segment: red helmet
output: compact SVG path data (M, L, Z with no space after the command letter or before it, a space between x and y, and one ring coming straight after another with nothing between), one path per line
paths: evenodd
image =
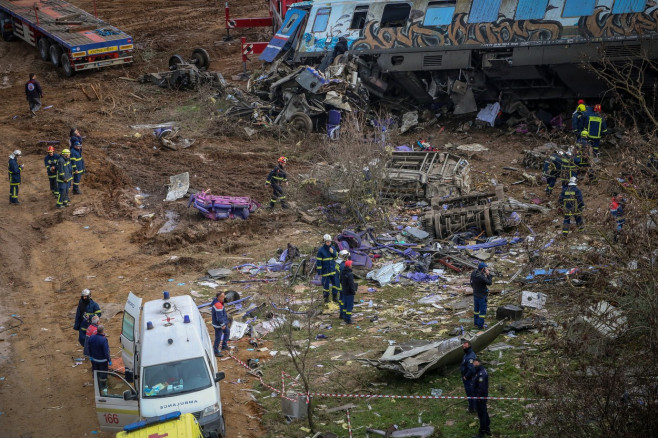
M50 146L47 148L47 152L54 152L55 150L56 149L52 146Z
M578 105L585 104L585 100L581 99L579 100L578 101Z
M285 156L281 156L278 160L278 163L282 164L286 164L287 162L287 158Z
M600 113L601 111L601 106L600 104L596 104L594 107L594 112Z

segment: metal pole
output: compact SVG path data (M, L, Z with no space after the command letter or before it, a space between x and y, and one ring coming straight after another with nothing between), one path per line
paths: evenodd
M229 25L230 15L228 2L225 2L225 18L226 36L223 41L227 41L231 40Z

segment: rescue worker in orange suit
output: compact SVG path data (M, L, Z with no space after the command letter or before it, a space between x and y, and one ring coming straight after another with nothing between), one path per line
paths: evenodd
M490 418L487 409L487 401L489 396L488 391L489 387L488 374L486 370L482 365L479 359L475 358L472 363L475 367L475 375L473 379L473 392L475 397L477 397L475 404L479 422L479 433L472 438L484 438L485 435L492 435L490 428Z
M81 294L76 313L73 329L79 331L78 340L83 349L86 341L86 332L88 327L91 323L92 316L97 316L100 318L101 314L101 310L98 304L91 299L90 290L85 288L81 293Z
M45 167L47 171L47 175L49 179L50 188L51 192L54 196L58 196L57 179L57 163L59 159L60 155L56 154L54 146L49 146L47 149L47 154L44 159Z
M354 282L354 276L352 270L352 260L348 260L344 263L344 267L341 273L341 280L343 295L344 320L346 324L352 324L352 314L354 303L354 298L359 286Z
M57 164L57 177L58 191L57 208L63 208L68 206L70 201L69 196L69 191L73 174L72 164L70 160L70 152L68 149L64 149L59 158Z
M317 272L321 277L324 302L329 303L329 294L335 285L335 261L337 257L337 251L332 245L332 237L328 234L323 235L324 244L319 249L316 256L316 266Z
M273 209L278 201L281 203L282 208L288 208L285 195L281 186L284 182L288 186L286 171L285 173L284 167L287 163L287 158L283 156L278 159L278 165L272 169L268 175L266 181L266 185L271 185L272 189L272 195L268 209Z
M569 232L571 217L574 217L576 223L581 231L584 227L582 219L582 212L585 206L583 200L582 193L578 187L577 188L576 178L572 177L567 186L563 188L558 201L561 206L558 211L564 215L562 235L567 236Z
M607 133L607 127L605 119L601 113L601 105L599 104L594 106L593 110L588 110L585 115L586 117L586 123L584 127L588 132L588 136L592 144L592 146L595 157L599 157L599 150L601 137Z
M18 160L22 155L20 150L16 150L9 156L8 167L9 185L10 183L9 192L9 200L10 204L19 204L18 196L19 192L19 187L21 183L21 172L23 168L23 164L18 165Z
M85 172L85 167L84 160L82 157L82 145L78 141L74 141L71 151L71 160L73 175L73 194L82 194L82 193L79 187L81 180L82 176Z
M109 347L109 344L104 332L104 326L99 324L96 334L90 337L88 345L89 354L92 367L92 372L97 371L101 371L98 375L98 382L100 390L106 388L106 383L107 377L105 373L112 364Z
M216 357L224 357L219 348L221 340L221 350L229 350L228 341L230 336L230 332L228 316L225 307L225 292L219 292L211 304L212 318L212 324L215 334L215 338L213 346L213 350Z

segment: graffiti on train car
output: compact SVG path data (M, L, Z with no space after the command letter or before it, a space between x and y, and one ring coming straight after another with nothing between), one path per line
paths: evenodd
M594 38L602 38L620 36L642 35L648 33L654 33L658 32L658 5L643 12L639 13L617 14L612 14L608 8L602 7L597 9L593 15L580 18L578 24L580 32L583 37Z
M379 28L379 22L373 21L368 23L364 31L364 35L353 43L352 50L388 49L398 47L422 47L442 45L490 44L517 43L531 41L547 41L559 39L562 33L562 24L557 21L535 20L522 20L518 21L501 16L495 23L467 23L468 14L456 14L452 23L443 29L426 27L417 21L406 27L394 28Z

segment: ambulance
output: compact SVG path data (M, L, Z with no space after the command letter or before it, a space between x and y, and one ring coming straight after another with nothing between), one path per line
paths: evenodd
M204 321L193 299L187 295L172 297L165 291L162 299L142 303L142 299L130 292L125 306L120 339L125 370L125 375L114 372L95 372L94 387L97 414L101 431L119 432L127 425L141 419L157 417L178 411L192 414L201 426L205 438L225 438L225 426L219 384L225 374L218 371L211 340Z

